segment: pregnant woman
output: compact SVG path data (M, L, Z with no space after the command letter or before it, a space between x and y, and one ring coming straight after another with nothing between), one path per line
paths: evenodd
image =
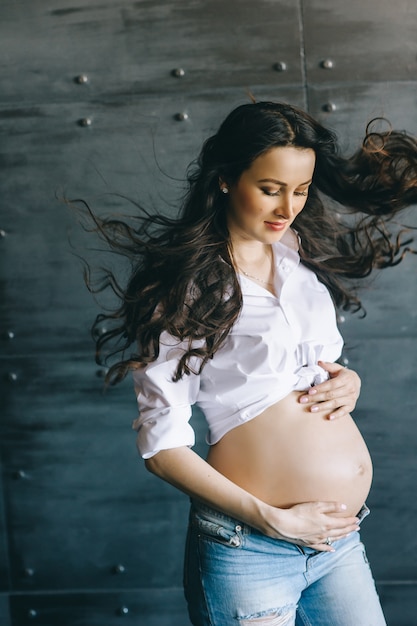
M206 141L196 164L189 174L189 188L178 219L147 215L139 228L116 220L95 220L100 234L118 251L131 257L133 270L118 311L111 316L120 326L97 336L99 356L115 337L124 350L135 343L137 353L110 368L109 379L116 382L132 369L140 416L134 421L139 449L148 469L192 497L186 547L184 581L191 623L197 626L276 626L281 625L382 626L385 622L359 532L359 524L369 511L365 504L373 476L369 452L351 416L360 388L359 376L336 363L341 354L342 340L337 327L336 308L361 308L353 283L375 269L394 265L406 248L387 227L390 218L417 199L417 143L401 132L367 132L362 146L350 159L339 156L335 136L297 108L283 104L263 102L239 106L227 117L216 134ZM207 420L209 451L205 461L192 450L195 435L189 422L193 404L199 406Z

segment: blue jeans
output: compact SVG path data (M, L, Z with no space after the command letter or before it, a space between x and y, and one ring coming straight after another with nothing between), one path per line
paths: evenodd
M190 618L193 625L200 626L386 626L366 554L358 532L334 542L335 552L320 552L284 541L267 537L252 527L199 503L193 502L191 509L185 556L184 585ZM364 506L358 517L363 517L370 511Z

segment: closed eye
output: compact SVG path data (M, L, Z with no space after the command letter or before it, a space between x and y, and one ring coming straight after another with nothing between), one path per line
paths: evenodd
M266 195L271 197L278 196L281 194L280 190L278 190L273 192L266 189L262 189L262 192ZM304 197L308 196L308 191L296 191L295 190L294 195L298 197Z

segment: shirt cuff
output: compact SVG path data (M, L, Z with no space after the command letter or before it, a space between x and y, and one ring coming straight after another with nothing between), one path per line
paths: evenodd
M187 405L183 407L170 407L150 416L140 417L133 422L133 428L138 431L137 442L137 447L139 452L143 459L148 459L155 455L161 450L187 446L192 447L195 443L195 433L189 422L191 415L191 407Z

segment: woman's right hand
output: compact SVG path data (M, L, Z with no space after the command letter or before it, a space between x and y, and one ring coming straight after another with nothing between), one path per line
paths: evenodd
M314 549L318 551L334 551L331 543L359 530L359 521L357 517L343 517L346 506L336 502L309 502L295 505L288 509L275 509L279 516L279 526L274 528L271 525L271 531L266 534L270 536L276 536L289 542Z

